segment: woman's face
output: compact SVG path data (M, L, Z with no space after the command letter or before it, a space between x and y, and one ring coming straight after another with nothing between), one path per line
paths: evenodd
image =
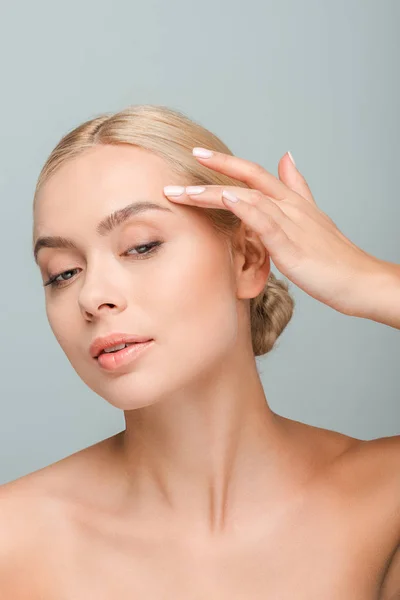
M226 243L214 231L201 209L170 202L163 194L164 185L185 185L161 158L147 151L128 145L95 147L63 165L41 188L34 214L34 238L56 236L70 240L69 247L40 247L37 257L43 283L58 275L56 282L45 287L46 311L51 328L74 369L90 388L113 405L124 410L145 406L184 390L211 375L232 350L237 334L235 280ZM114 371L105 370L88 350L94 339L114 332L139 335L154 339L153 343L133 361ZM138 202L152 202L168 210L148 210L132 214L121 223L115 219L98 229L99 223L115 211Z

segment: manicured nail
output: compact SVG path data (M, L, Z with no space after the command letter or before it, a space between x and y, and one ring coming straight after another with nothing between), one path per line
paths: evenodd
M231 202L238 202L239 200L239 198L237 196L230 192L226 190L223 190L222 195L225 198Z
M192 152L194 156L202 158L208 158L212 156L213 154L213 152L207 149L199 147L194 147L196 148L193 148Z
M185 190L185 188L180 186L165 186L164 189L164 194L168 196L169 195L174 196L178 196L183 194Z
M290 158L292 162L296 167L296 164L292 155L290 151L288 151L289 158Z
M193 195L203 193L206 189L205 187L197 186L187 186L186 189L186 194L189 195Z

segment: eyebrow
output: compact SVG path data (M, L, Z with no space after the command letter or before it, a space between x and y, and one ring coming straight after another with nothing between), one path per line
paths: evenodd
M166 211L173 213L171 209L165 206L147 201L132 203L122 208L115 211L100 221L96 228L97 233L101 236L105 236L111 233L117 227L132 217L143 213L150 210L157 210ZM76 244L70 239L60 236L40 236L37 240L34 246L33 254L36 264L39 251L42 248L60 248L77 249Z

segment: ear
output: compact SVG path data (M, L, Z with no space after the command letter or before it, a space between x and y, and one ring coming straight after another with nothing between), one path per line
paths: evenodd
M271 269L271 263L269 254L259 235L243 223L242 224L236 239L237 248L234 259L237 285L237 294L238 298L254 298L265 288Z
M280 160L278 164L278 172L279 178L286 186L306 199L314 203L315 202L310 189L303 175L299 172L291 158L291 156L287 152Z

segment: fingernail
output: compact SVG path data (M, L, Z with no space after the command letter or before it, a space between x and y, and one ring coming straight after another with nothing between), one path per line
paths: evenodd
M288 153L289 157L294 165L296 166L296 164L292 155L290 151L286 152Z
M202 158L208 158L212 156L213 154L213 152L207 149L199 147L195 147L192 151L193 155Z
M178 196L184 193L185 189L184 187L178 186L165 186L164 189L164 194L167 195Z
M237 196L230 192L226 190L223 190L222 195L223 197L232 202L238 202L239 200L239 198Z
M205 187L197 186L187 186L186 189L186 194L188 195L192 195L199 194L204 192L206 188Z

